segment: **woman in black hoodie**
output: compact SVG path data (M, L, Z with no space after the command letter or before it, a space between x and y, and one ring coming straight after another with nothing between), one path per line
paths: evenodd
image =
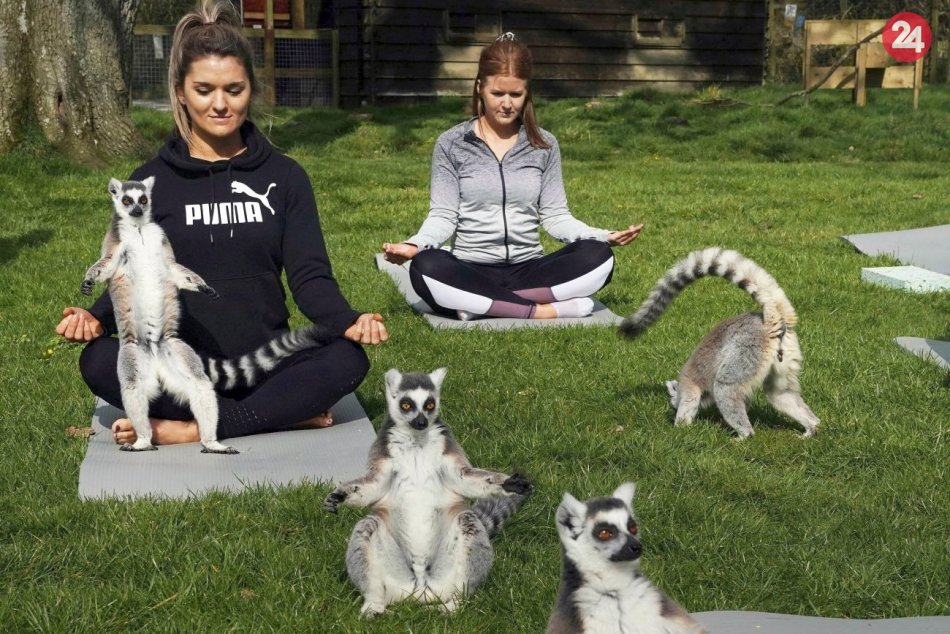
M331 405L358 386L368 371L368 359L359 344L376 344L389 338L380 314L355 312L341 293L331 271L309 178L299 164L277 152L247 117L252 96L259 92L254 76L250 44L240 31L240 20L229 3L204 0L200 7L180 20L173 39L169 70L169 90L177 128L156 157L133 172L133 181L154 176L153 217L166 233L179 262L202 276L221 296L216 302L199 293L182 293L181 337L203 355L230 358L249 352L290 327L281 276L284 271L295 303L308 318L336 330L341 337L326 347L300 352L285 360L256 388L219 394L219 439L302 426L332 425ZM117 332L109 293L104 293L89 310L67 307L56 331L70 341L89 341L80 358L81 375L95 394L119 408L122 404L117 371L118 340L104 335ZM153 441L159 444L198 441L197 425L188 409L165 394L151 404ZM117 444L135 442L135 433L127 419L120 419L111 428Z

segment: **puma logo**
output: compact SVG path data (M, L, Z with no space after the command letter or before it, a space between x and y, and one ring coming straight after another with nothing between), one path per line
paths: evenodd
M276 183L271 183L264 194L258 194L245 184L235 180L231 184L231 192L243 194L256 199L263 205L271 211L272 215L276 213L269 203L267 198L272 188L276 187Z

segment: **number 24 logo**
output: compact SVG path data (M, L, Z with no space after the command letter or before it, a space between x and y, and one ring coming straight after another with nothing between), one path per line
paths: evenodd
M913 62L923 57L930 48L932 40L932 34L929 26L924 18L914 12L902 12L895 15L887 21L882 36L882 40L887 53L900 62Z
M923 51L926 47L922 37L922 30L920 25L912 27L906 20L898 20L891 26L891 30L899 33L895 38L892 44L893 48L908 49L912 49L917 53Z

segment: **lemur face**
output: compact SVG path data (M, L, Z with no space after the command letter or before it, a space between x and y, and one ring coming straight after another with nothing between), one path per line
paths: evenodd
M404 425L418 431L426 430L439 416L440 388L446 372L443 367L430 374L416 373L402 374L393 368L386 373L387 402L390 418L398 425Z
M627 483L618 488L611 497L600 497L581 502L566 492L557 513L558 529L563 543L575 556L587 559L597 559L615 562L636 562L643 552L639 537L639 529L630 507L635 485Z
M149 222L151 218L152 187L154 183L154 177L149 177L141 181L129 181L121 182L114 178L110 180L108 189L113 201L114 208L119 217L131 219L142 223Z

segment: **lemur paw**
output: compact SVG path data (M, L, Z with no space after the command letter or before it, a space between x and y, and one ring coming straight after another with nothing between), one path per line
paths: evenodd
M226 455L235 455L240 453L238 450L230 446L225 446L218 443L216 444L220 446L214 446L210 447L206 446L202 446L201 453L219 454Z
M341 489L336 489L325 498L323 506L324 510L336 514L338 505L344 501L349 495Z
M371 619L384 613L386 609L386 605L381 602L375 602L365 601L360 610L360 617L367 619Z
M507 492L528 496L533 490L533 484L522 474L514 473L504 481L501 486Z
M149 445L138 447L129 443L127 443L120 446L120 451L134 452L145 451L153 451L157 450L157 447L153 445Z
M665 383L669 395L672 399L676 399L678 394L678 381L674 380L670 380Z
M81 285L81 293L86 296L90 295L94 286L94 282L90 279L84 279Z

